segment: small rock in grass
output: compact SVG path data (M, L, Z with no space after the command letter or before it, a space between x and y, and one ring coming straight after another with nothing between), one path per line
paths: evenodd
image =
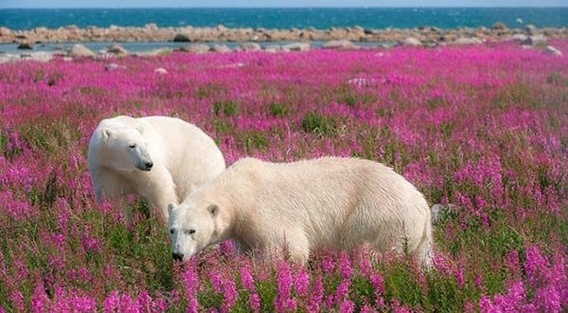
M543 50L543 53L548 54L554 55L557 56L563 56L563 53L561 51L554 47L549 45L550 46L546 46Z

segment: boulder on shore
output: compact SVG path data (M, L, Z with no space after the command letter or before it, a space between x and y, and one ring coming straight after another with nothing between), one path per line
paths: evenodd
M470 38L462 37L457 39L451 44L460 45L475 45L484 43L479 39L477 38Z
M259 51L261 50L261 46L257 43L247 42L249 43L244 43L239 46L240 50L243 51L250 52Z
M282 46L282 50L285 51L309 51L310 49L310 43L308 42L299 42L297 43L292 43Z
M352 41L342 39L343 40L333 40L326 42L323 46L324 49L345 50L354 49L358 48L351 42Z
M537 35L533 36L530 36L521 42L521 45L535 46L540 45L545 45L547 42L547 38L543 35Z
M108 53L111 53L120 56L124 56L128 55L128 51L125 48L118 44L112 44L107 50Z
M193 41L186 35L181 33L177 33L173 39L173 42L189 42Z
M68 56L73 57L95 57L95 53L91 50L81 44L76 44L68 51Z
M18 45L17 49L22 50L33 50L34 48L33 44L31 43L29 43L25 42L27 43L22 43Z
M422 46L422 42L416 38L412 37L408 37L404 39L402 43L405 46Z
M179 48L180 51L193 53L200 54L206 53L210 51L211 48L206 44L192 44Z
M215 44L211 46L210 51L218 53L225 53L232 52L232 51L228 46L220 44Z

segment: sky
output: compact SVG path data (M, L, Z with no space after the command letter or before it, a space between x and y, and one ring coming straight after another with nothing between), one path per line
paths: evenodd
M330 0L313 0L309 1L303 0L250 0L246 1L242 0L90 0L0 0L0 9L5 8L107 8L133 8L138 7L142 8L155 7L528 7L568 7L568 0L476 0L439 0L435 1L411 0L388 1L384 0L350 0L346 1Z

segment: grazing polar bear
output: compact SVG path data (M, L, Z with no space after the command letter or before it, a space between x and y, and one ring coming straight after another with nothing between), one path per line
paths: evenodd
M289 163L272 163L250 158L239 160L213 180L201 186L178 206L171 203L168 207L173 259L185 261L207 246L229 238L237 241L244 249L256 251L265 256L272 256L285 247L293 260L305 263L314 248L351 249L361 245L368 245L378 254L392 251L398 254L407 252L428 268L431 263L430 247L432 239L430 209L422 194L409 182L391 169L376 162L361 159L328 157Z
M160 210L163 220L167 222L167 207L169 203L178 203L189 195L194 188L221 173L225 168L224 157L212 139L197 127L179 119L162 116L153 116L137 118L126 116L118 116L113 118L105 119L100 122L91 137L88 152L88 167L95 190L96 199L99 203L103 197L109 199L118 198L124 200L124 195L133 194L146 198L151 206ZM131 218L125 204L121 203L125 210L125 219L129 223Z

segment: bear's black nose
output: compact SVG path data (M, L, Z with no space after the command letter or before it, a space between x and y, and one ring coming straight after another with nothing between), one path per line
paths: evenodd
M145 165L148 170L150 170L153 166L153 162L146 162Z
M182 261L183 259L183 254L177 253L172 253L172 258L173 256L174 261Z

